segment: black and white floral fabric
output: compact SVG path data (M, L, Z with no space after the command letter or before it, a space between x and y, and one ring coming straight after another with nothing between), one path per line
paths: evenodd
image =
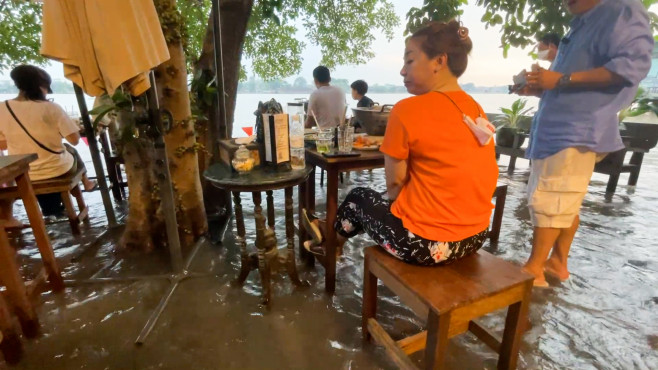
M401 260L408 263L428 266L435 265L447 264L473 253L482 247L488 233L487 229L477 234L463 240L454 242L445 242L429 240L414 234L404 228L402 221L390 212L391 202L380 193L368 188L357 187L350 192L338 209L335 227L336 231L345 237L350 238L360 233L365 232L379 245L392 255Z

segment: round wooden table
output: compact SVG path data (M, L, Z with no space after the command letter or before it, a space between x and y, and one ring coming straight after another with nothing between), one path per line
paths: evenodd
M262 303L268 307L271 300L271 288L270 280L272 267L285 266L293 283L298 286L307 286L308 282L302 282L298 277L295 260L294 245L294 228L292 195L294 186L304 183L307 179L312 168L308 167L302 170L278 171L258 166L248 173L240 174L235 172L228 166L222 163L211 165L204 173L204 178L220 189L232 192L235 210L236 224L241 255L241 270L236 282L242 286L251 270L258 269L262 280L263 288ZM285 201L285 212L287 247L287 256L279 258L274 229L274 211L273 190L284 189ZM247 250L247 244L245 236L245 227L240 196L241 192L251 192L254 205L254 217L256 225L256 253L249 254ZM261 194L265 190L267 197L267 223L269 227L265 228L265 218L262 213L261 203L262 199Z

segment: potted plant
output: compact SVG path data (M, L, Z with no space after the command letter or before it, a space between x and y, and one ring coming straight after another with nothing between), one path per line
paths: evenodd
M620 132L627 146L648 150L654 147L658 141L658 101L646 95L644 89L639 88L632 103L627 107L621 110L618 115Z
M496 145L506 147L512 147L514 143L514 138L517 133L529 131L528 130L531 120L531 115L532 108L526 108L527 100L525 99L517 99L510 108L500 108L502 115L498 116L494 122L497 126L496 139ZM521 138L517 144L516 148L520 147L525 139Z

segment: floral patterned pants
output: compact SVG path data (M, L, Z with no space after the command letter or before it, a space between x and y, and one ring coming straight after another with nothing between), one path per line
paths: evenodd
M445 242L429 240L413 234L404 227L402 221L390 212L391 202L381 194L369 188L357 187L350 192L338 209L335 227L338 233L347 238L352 237L360 233L365 232L379 245L392 255L405 262L413 264L430 266L450 263L456 260L469 255L480 249L488 234L488 229L462 240L454 242Z

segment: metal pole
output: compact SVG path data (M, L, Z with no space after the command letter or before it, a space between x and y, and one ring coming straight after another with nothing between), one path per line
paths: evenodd
M110 228L117 226L116 218L111 200L107 183L104 175L104 171L96 138L92 125L82 89L75 84L73 84L80 111L81 117L85 131L90 150L93 163L101 193L103 203Z
M160 188L160 193L165 221L167 237L172 266L174 273L179 273L183 271L183 260L176 216L175 201L165 144L163 137L164 131L159 110L155 79L152 71L150 75L151 88L147 90L146 95L149 107L148 111L151 124L157 128L157 134L152 137L154 142L156 163L155 169Z

